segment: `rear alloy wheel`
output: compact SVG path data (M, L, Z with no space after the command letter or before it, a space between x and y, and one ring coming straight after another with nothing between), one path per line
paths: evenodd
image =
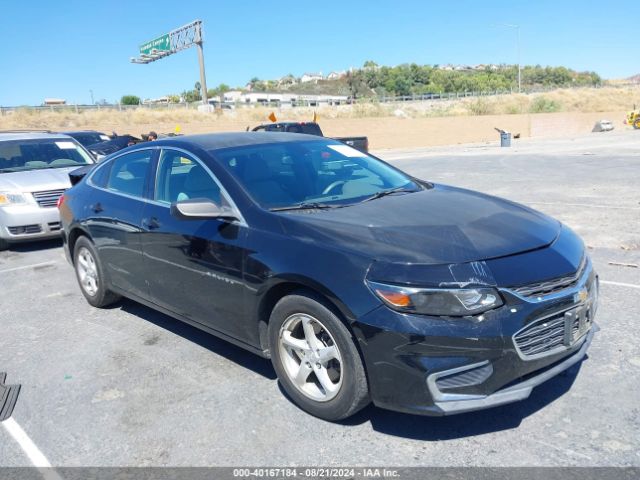
M97 307L104 307L117 301L120 297L107 289L103 271L101 266L94 246L86 237L82 236L76 242L74 250L74 263L76 274L82 293L91 305Z
M352 415L369 403L368 387L363 365L351 334L344 324L320 298L306 292L287 296L279 301L272 312L269 324L269 337L272 362L282 386L293 401L304 410L318 417L328 420L340 420Z

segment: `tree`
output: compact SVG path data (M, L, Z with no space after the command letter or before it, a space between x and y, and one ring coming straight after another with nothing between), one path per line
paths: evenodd
M121 98L120 103L123 105L139 105L141 102L139 97L134 95L123 95Z

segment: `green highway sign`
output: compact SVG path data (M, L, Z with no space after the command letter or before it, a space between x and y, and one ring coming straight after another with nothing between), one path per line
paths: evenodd
M169 34L165 34L155 39L145 43L140 46L139 49L141 54L146 55L150 54L152 50L154 50L166 52L170 51L170 38Z

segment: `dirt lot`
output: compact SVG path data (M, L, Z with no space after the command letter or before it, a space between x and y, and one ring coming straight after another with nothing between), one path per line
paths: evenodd
M483 145L380 152L382 156L414 175L434 181L469 187L516 200L558 217L583 236L602 280L601 301L596 320L600 327L585 361L535 389L529 400L487 411L442 418L415 417L369 407L347 422L325 423L300 411L282 395L269 362L136 303L126 300L107 310L96 310L85 302L57 241L19 246L0 254L2 285L0 319L0 371L8 371L7 381L24 385L13 418L47 459L55 466L242 465L551 466L640 466L640 345L637 328L640 269L614 265L610 262L640 264L640 206L637 186L640 175L640 133L614 132L565 140L525 140L512 150ZM31 461L6 428L0 428L0 466L31 465Z

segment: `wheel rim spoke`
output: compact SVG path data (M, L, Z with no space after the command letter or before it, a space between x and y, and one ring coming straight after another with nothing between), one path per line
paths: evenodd
M301 388L305 386L307 382L308 377L309 377L313 370L308 364L308 363L304 361L300 363L298 371L294 379L295 383Z
M333 393L338 389L338 385L333 383L329 377L326 368L320 368L315 371L316 377L322 386L326 393Z
M340 360L337 348L333 345L327 347L321 348L318 353L320 363L325 366L329 361L333 359Z
M281 338L283 343L293 349L306 351L310 350L310 346L305 339L297 339L292 336L290 331L285 330L283 333Z
M305 317L302 321L305 338L310 348L314 350L318 350L321 346L319 341L314 330L313 323L309 317Z

